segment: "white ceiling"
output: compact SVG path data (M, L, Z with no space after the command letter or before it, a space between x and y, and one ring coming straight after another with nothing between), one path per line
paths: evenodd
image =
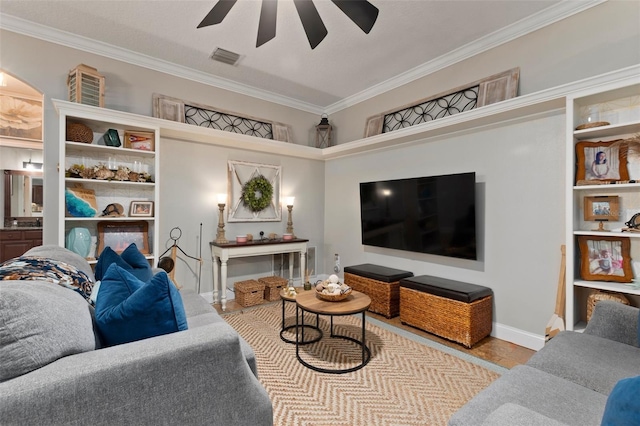
M603 0L370 0L379 10L379 16L369 35L365 34L329 0L313 0L328 31L328 35L313 51L310 47L292 0L279 0L276 37L259 48L255 47L261 2L257 0L239 0L220 24L199 29L195 28L217 1L113 0L0 0L0 27L40 38L56 40L62 44L148 67L312 112L337 110L397 86L593 6ZM240 62L234 66L212 61L209 57L217 46L241 54Z

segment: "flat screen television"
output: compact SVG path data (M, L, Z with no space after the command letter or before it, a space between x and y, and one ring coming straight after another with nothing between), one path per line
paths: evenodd
M475 190L475 172L360 183L361 234L363 245L373 246L466 259L477 259L476 243Z

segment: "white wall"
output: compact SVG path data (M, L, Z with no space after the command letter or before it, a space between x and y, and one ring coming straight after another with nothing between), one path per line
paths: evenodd
M213 286L211 253L208 242L215 240L218 220L217 193L227 193L227 161L236 160L282 166L281 196L296 196L293 212L293 223L295 234L301 238L309 239L309 246L323 247L323 226L324 216L323 205L325 189L324 182L324 163L320 161L300 159L167 139L162 139L160 147L160 167L162 176L160 196L160 246L166 248L171 247L170 230L178 226L183 232L178 245L192 256L197 256L202 249L203 261L200 292L212 292ZM228 287L232 288L235 281L271 274L272 261L270 255L259 258L233 259L229 262L228 277ZM285 233L288 212L284 207L281 222L227 222L225 209L225 231L227 239L234 239L236 235L252 234L257 238L260 232L281 234ZM177 264L175 278L178 283L195 290L198 272L197 263L183 256ZM202 241L200 241L200 226L202 222Z
M515 67L520 67L519 95L529 94L640 63L640 1L611 0L548 26L419 79L396 89L330 115L330 120L335 130L334 138L339 144L363 138L366 118L423 99Z
M373 263L410 271L417 275L433 275L491 287L494 292L494 322L526 332L520 338L524 344L528 333L543 335L548 320L553 312L560 265L560 246L564 240L564 112L558 111L460 134L418 141L402 147L329 161L326 166L325 185L328 190L325 218L326 254L340 253L342 267L364 263ZM472 261L363 246L360 233L359 182L455 173L476 171L479 261ZM325 270L333 266L332 259L326 256ZM506 330L497 327L494 333Z

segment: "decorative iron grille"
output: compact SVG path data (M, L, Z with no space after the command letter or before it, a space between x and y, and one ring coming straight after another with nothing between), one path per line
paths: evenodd
M269 139L273 139L272 124L221 112L185 104L185 122L193 125L253 136Z
M471 110L476 108L478 99L479 85L475 86L434 99L394 112L385 115L382 132L384 133L412 126L465 111Z

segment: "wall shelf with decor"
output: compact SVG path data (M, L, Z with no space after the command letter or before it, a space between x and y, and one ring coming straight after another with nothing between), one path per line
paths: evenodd
M630 232L626 224L634 214L640 212L640 81L634 77L599 86L588 90L579 91L567 96L566 111L566 155L567 161L566 224L567 240L566 301L565 325L568 330L583 330L586 324L588 299L596 292L602 291L619 293L628 299L632 305L638 306L640 299L640 246L640 232Z
M89 253L84 255L90 263L95 263L102 247L108 245L120 252L131 242L135 242L153 266L157 264L159 225L157 218L159 195L159 146L160 128L132 114L124 114L108 109L55 100L54 104L59 116L58 230L57 234L58 244L82 252L86 251L87 231L91 239ZM84 242L77 243L81 235Z

